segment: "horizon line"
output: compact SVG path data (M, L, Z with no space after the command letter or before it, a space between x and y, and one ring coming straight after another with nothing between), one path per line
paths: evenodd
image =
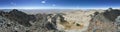
M93 8L89 7L90 8L86 7L82 8L83 7L80 8L76 7L78 8L73 7L75 8L67 7L14 7L16 8L12 7L7 8L3 7L5 8L0 8L1 9L106 9L111 8L116 9L120 9L120 8L116 7L103 7L105 8L97 7L98 8L94 7Z

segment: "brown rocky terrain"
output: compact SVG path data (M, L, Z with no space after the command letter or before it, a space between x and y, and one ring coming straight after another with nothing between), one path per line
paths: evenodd
M1 10L0 13L0 32L119 32L120 30L120 10L116 9L109 8L109 9L101 11L95 10L97 11L93 10L87 11L82 10L84 11L80 10L82 11L77 10L79 11L68 11L70 12L66 11L66 12L64 11L60 13L44 13L32 14L28 14L24 12L20 11L16 9L11 10L13 11L8 12L4 12L4 10Z

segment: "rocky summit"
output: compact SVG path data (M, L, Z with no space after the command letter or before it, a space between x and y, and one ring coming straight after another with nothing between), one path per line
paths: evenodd
M93 10L95 9L91 10L93 9L86 11L87 10L82 10L66 11L62 11L58 13L59 12L44 13L30 14L16 9L12 9L11 11L7 12L3 11L5 10L0 10L0 32L120 32L120 11L119 9L115 9L109 8L110 9L102 10Z

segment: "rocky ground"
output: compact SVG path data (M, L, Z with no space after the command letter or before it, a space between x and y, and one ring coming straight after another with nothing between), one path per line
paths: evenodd
M109 8L109 9L101 11L96 10L84 11L85 10L81 11L83 10L78 11L80 10L76 11L66 11L59 13L44 13L32 14L28 14L23 12L16 9L11 10L13 11L8 12L4 12L4 10L2 11L1 9L0 14L0 32L120 32L120 10L116 9Z

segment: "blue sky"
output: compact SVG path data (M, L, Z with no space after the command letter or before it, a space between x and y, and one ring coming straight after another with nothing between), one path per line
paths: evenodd
M110 8L108 7L119 8L120 6L120 0L0 0L0 8L3 9L9 9L16 8L20 9L18 8L25 9L44 9L57 8Z

